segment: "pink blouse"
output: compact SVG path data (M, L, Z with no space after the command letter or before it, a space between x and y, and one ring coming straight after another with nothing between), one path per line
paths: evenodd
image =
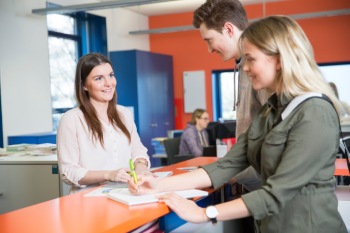
M79 108L75 108L68 111L61 118L57 134L57 148L60 171L63 181L68 184L72 185L72 188L83 188L87 185L79 185L78 181L82 179L89 170L114 170L122 168L128 168L130 157L134 161L138 158L143 158L147 160L150 168L150 162L147 154L147 150L141 142L134 122L130 111L125 107L117 104L117 109L123 121L132 136L130 145L127 138L120 129L115 129L112 125L108 125L102 121L104 141L104 149L101 145L99 141L93 140L88 128L86 121L82 112Z

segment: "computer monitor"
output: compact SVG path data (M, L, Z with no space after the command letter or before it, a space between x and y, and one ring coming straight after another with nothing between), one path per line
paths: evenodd
M235 135L236 121L234 120L230 121L220 122L210 122L208 125L206 130L207 130L209 137L209 144L212 145L216 145L216 139L231 138L235 137Z
M183 130L169 130L167 131L168 137L168 138L172 138L181 137L181 136L183 132Z

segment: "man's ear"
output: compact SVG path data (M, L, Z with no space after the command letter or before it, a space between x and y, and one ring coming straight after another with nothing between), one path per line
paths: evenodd
M223 34L226 33L231 37L233 37L234 33L234 28L235 26L230 22L226 22L223 27Z

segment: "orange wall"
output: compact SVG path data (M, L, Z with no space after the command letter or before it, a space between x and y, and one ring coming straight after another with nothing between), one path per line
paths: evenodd
M197 30L171 33L150 35L150 47L152 52L173 55L174 69L175 121L175 125L178 130L184 128L192 115L184 113L183 82L182 73L186 71L204 70L206 75L207 110L211 116L212 110L212 95L211 74L213 70L233 69L234 61L222 62L218 54L209 54L205 43ZM315 57L318 63L350 61L350 15L297 20L306 33L314 48ZM342 9L350 9L350 0L287 0L282 2L267 3L265 8L266 16L277 14L291 15ZM155 16L149 17L149 25L150 29L192 25L193 12L179 14ZM262 4L245 6L249 19L259 18L263 16L263 9Z

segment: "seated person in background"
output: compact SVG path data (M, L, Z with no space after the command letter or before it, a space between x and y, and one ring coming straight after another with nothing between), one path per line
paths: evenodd
M128 109L122 106L117 104L116 84L117 82L113 71L111 62L104 56L100 54L94 53L82 56L77 64L75 82L75 89L78 107L68 111L62 116L57 133L57 140L58 158L61 174L64 182L71 185L70 193L77 192L83 188L97 186L106 181L111 181L128 182L131 177L128 173L130 158L134 163L137 174L148 174L150 166L149 158L147 154L147 150L141 142L132 116Z
M209 114L203 109L197 109L193 112L191 121L187 127L182 134L181 139L179 151L179 155L193 155L197 157L202 156L203 152L203 147L209 146L208 142L209 138L206 129L209 122Z

